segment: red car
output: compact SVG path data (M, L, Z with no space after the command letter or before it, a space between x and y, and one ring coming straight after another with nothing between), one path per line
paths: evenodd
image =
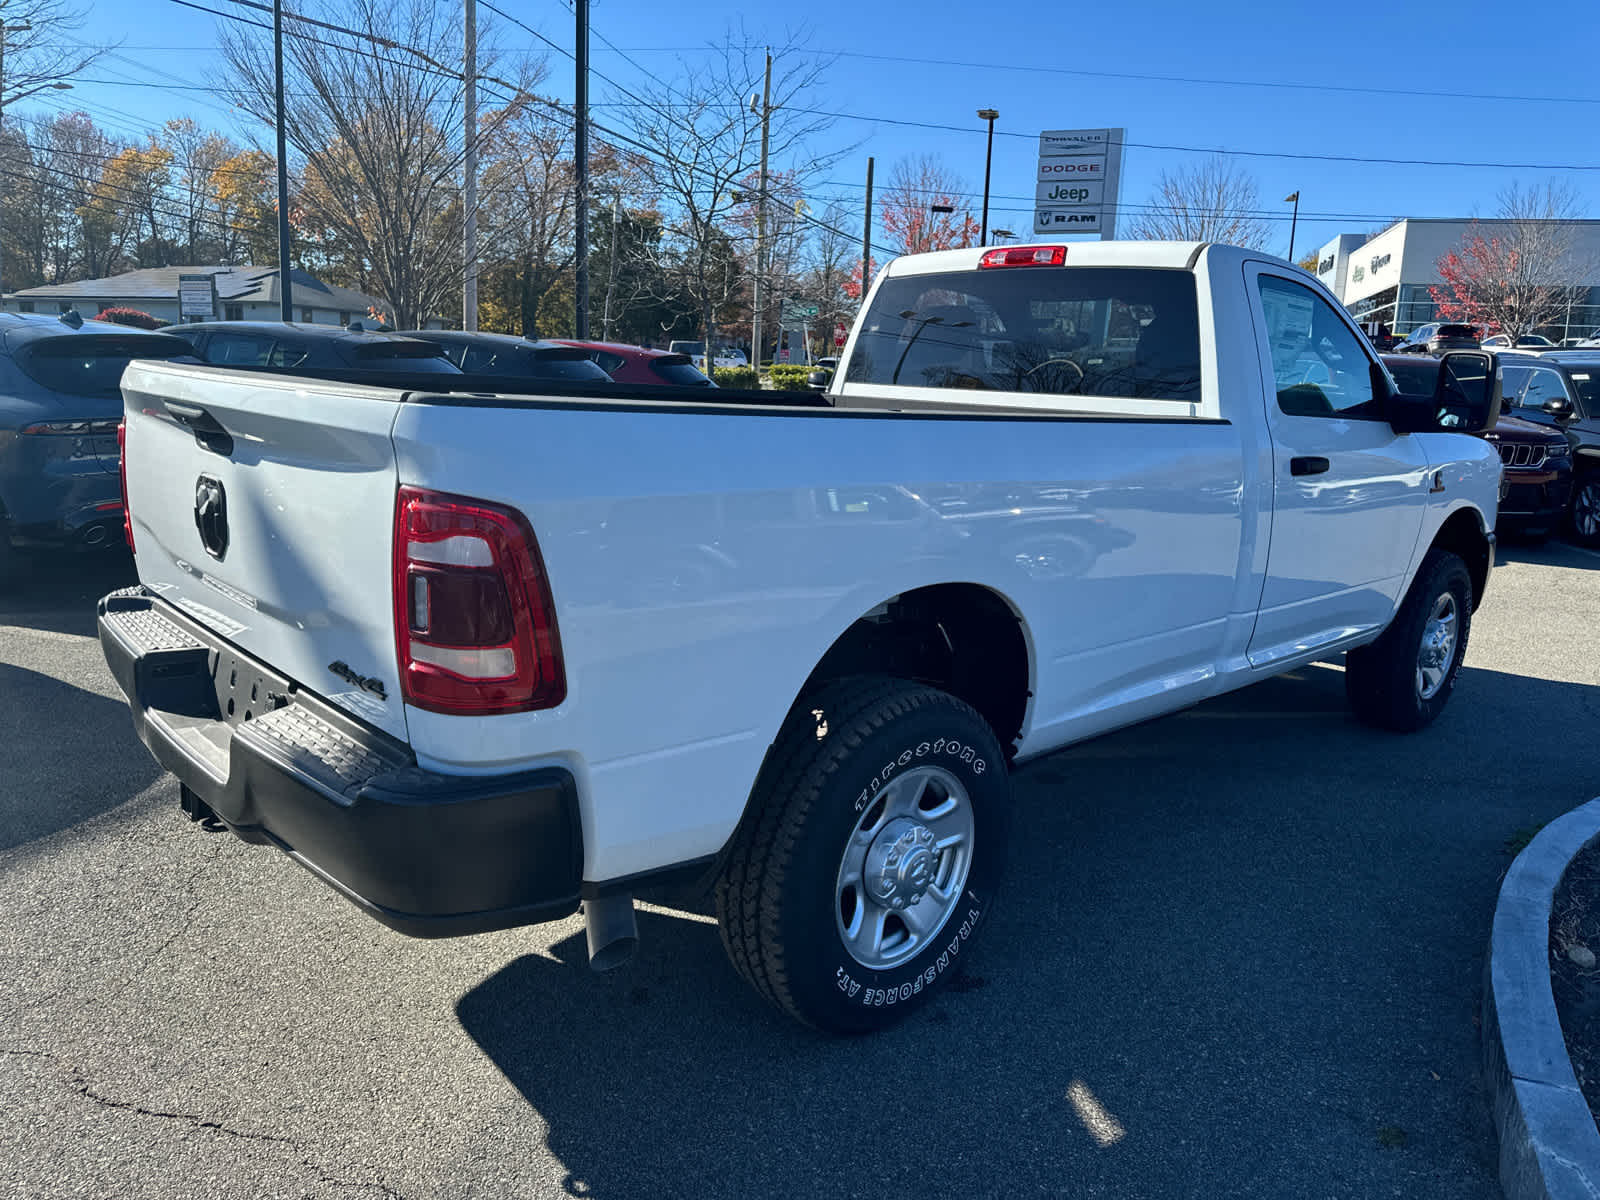
M590 352L590 357L616 382L661 386L668 385L687 387L717 387L715 383L696 368L689 355L619 343L550 339L559 344L584 349Z

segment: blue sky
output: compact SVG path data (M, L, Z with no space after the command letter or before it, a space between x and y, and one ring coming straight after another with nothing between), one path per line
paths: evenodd
M1512 164L1487 168L1250 156L1237 159L1257 180L1264 209L1281 210L1279 254L1288 248L1288 193L1300 190L1299 254L1340 232L1373 230L1389 216L1443 217L1492 213L1497 193L1510 182L1541 183L1553 174L1577 187L1589 216L1600 216L1600 94L1595 88L1597 22L1592 5L1564 2L1541 5L1537 22L1508 20L1505 6L1477 2L1341 7L1195 4L1158 0L1139 5L1033 5L1003 0L982 6L931 0L913 6L823 3L755 8L723 1L667 5L636 0L593 0L593 65L623 86L638 87L642 68L668 76L703 59L704 47L733 27L780 47L799 43L820 56L839 51L813 104L866 119L839 120L831 136L858 147L827 173L818 193L859 204L866 157L875 156L880 184L899 157L930 152L958 171L973 194L982 190L984 130L977 108L998 108L990 225L1027 230L1039 130L1123 125L1128 130L1122 201L1143 203L1161 172L1204 157L1200 150ZM127 137L182 114L221 128L233 123L225 104L214 97L152 85L207 82L216 64L216 18L162 0L93 1L84 37L122 39L116 57L95 66L73 92L50 97L52 107L84 107L99 121ZM571 46L574 19L563 3L500 0L501 7L563 46ZM571 61L549 53L550 93L571 96ZM537 44L526 32L501 22L495 36L512 57ZM593 84L597 120L610 121L608 84ZM1398 92L1475 93L1487 98L1394 94ZM1588 165L1593 170L1551 172L1544 165Z

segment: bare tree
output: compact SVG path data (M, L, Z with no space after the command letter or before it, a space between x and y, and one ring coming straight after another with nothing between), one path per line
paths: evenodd
M899 252L909 254L971 246L976 243L980 230L979 222L971 216L970 193L965 192L965 182L935 155L900 159L893 168L879 203L880 217L885 230Z
M762 119L745 101L761 91L764 62L762 47L729 39L719 57L690 71L686 68L677 84L660 83L642 95L647 104L634 123L650 152L651 171L664 213L663 265L702 324L708 370L714 353L717 313L741 295L747 272L728 229L743 179L758 166ZM817 154L807 143L831 124L831 118L810 112L805 97L821 76L822 63L782 51L774 55L768 159L800 187L808 176L839 157L837 153Z
M297 206L310 253L320 254L338 281L385 296L401 328L458 305L462 213L458 182L463 160L461 81L458 73L408 54L400 46L424 47L435 64L459 61L459 16L455 7L429 0L348 0L310 10L330 23L369 33L355 38L320 27L285 41L286 137L304 163ZM269 38L253 26L227 26L220 33L228 74L224 87L236 104L268 126L273 122L274 77Z
M1517 338L1550 323L1586 294L1597 264L1581 253L1573 221L1581 216L1578 194L1568 185L1553 181L1525 189L1514 183L1500 194L1498 216L1482 223L1474 221L1458 246L1437 261L1442 284L1429 289L1441 319L1468 322L1508 336L1514 345Z
M85 24L86 10L72 7L65 0L0 0L0 25L5 27L0 83L0 108L4 108L75 76L110 50L111 45L85 47L69 37Z
M1130 217L1128 235L1137 240L1218 242L1258 250L1267 249L1272 239L1267 223L1258 216L1261 207L1255 178L1219 154L1197 164L1163 172L1144 210Z

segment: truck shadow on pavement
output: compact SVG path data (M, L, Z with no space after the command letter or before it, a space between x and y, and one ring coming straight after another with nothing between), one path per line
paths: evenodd
M508 965L458 1001L459 1022L539 1115L512 1119L564 1164L568 1194L601 1197L692 1195L1325 1195L1497 1196L1493 1133L1479 1076L1476 1019L1482 952L1510 837L1587 799L1600 779L1600 758L1571 746L1571 730L1594 727L1596 689L1472 668L1463 671L1456 701L1434 728L1411 739L1370 730L1347 717L1339 669L1317 666L1046 758L1019 770L1007 885L986 937L951 988L903 1025L878 1037L836 1041L794 1026L744 987L724 960L716 929L701 916L641 912L638 958L608 978L588 973L581 934ZM1555 725L1528 716L1565 713Z
M52 632L94 636L96 632L96 602L104 594L139 582L133 557L121 551L103 551L95 554L35 553L19 559L19 578L12 582L10 591L0 590L0 624Z
M108 811L143 791L164 772L134 734L127 705L48 675L0 662L0 852L42 838Z

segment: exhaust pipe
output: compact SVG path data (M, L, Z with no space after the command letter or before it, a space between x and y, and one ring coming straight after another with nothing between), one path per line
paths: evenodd
M102 544L107 540L108 534L107 527L103 524L95 524L87 527L82 536L84 544L90 546L97 546Z
M608 972L620 966L629 959L637 948L638 936L632 894L614 894L583 900L583 907L590 969L599 972Z

